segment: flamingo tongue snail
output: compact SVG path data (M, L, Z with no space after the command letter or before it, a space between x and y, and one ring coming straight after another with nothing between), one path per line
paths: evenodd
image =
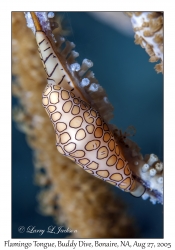
M87 172L111 184L116 186L122 190L128 192L137 197L142 196L146 189L137 181L133 177L128 163L125 159L119 146L115 140L112 132L110 131L108 126L97 111L89 104L84 96L79 89L75 86L71 72L69 72L68 67L61 54L55 51L51 42L43 30L35 13L31 11L31 14L36 30L35 34L41 59L45 70L46 71L48 83L43 93L42 100L43 105L53 125L56 135L56 146L58 151L72 160Z

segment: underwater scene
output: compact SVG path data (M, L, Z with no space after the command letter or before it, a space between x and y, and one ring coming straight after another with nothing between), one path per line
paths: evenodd
M148 199L137 198L122 190L87 173L72 161L59 153L55 145L56 141L51 123L42 105L42 94L47 83L45 73L39 57L35 36L26 24L24 13L20 12L12 12L12 142L12 238L123 238L163 238L163 216L164 208L162 202L152 202ZM163 74L155 71L156 62L149 62L149 56L141 46L134 43L134 33L129 15L116 12L103 13L79 12L55 12L53 27L60 29L60 34L77 46L73 48L80 55L75 59L80 65L85 58L93 62L92 70L98 82L104 90L111 105L108 116L113 116L109 123L113 124L138 146L142 155L155 154L162 163L163 160ZM110 106L107 100L106 107Z

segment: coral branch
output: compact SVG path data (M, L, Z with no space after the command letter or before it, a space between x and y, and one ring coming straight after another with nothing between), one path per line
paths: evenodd
M148 53L150 57L149 61L152 62L156 62L160 59L160 63L155 66L155 70L159 73L162 72L163 74L163 13L161 12L127 12L127 13L131 18L132 25L135 32L135 43L140 45L143 49L144 47L147 53Z

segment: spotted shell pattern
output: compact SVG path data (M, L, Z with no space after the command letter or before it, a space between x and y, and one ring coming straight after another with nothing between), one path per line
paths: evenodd
M112 133L97 111L79 97L77 98L74 93L57 85L48 84L45 89L43 94L42 103L51 120L56 133L56 146L58 151L62 154L68 157L85 170L85 171L126 191L132 190L134 185L134 180L131 172L129 168L128 163L123 156L118 145L115 141L114 137Z
M128 163L123 156L119 146L116 142L112 133L109 129L107 124L103 120L98 112L91 107L82 93L80 89L76 87L72 74L68 69L65 62L60 54L56 53L51 42L43 30L35 13L31 12L36 30L35 35L40 57L46 72L48 83L43 93L42 103L53 125L56 135L56 146L59 152L72 160L87 172L132 194L137 197L143 194L143 188L139 186L137 181L133 179Z

